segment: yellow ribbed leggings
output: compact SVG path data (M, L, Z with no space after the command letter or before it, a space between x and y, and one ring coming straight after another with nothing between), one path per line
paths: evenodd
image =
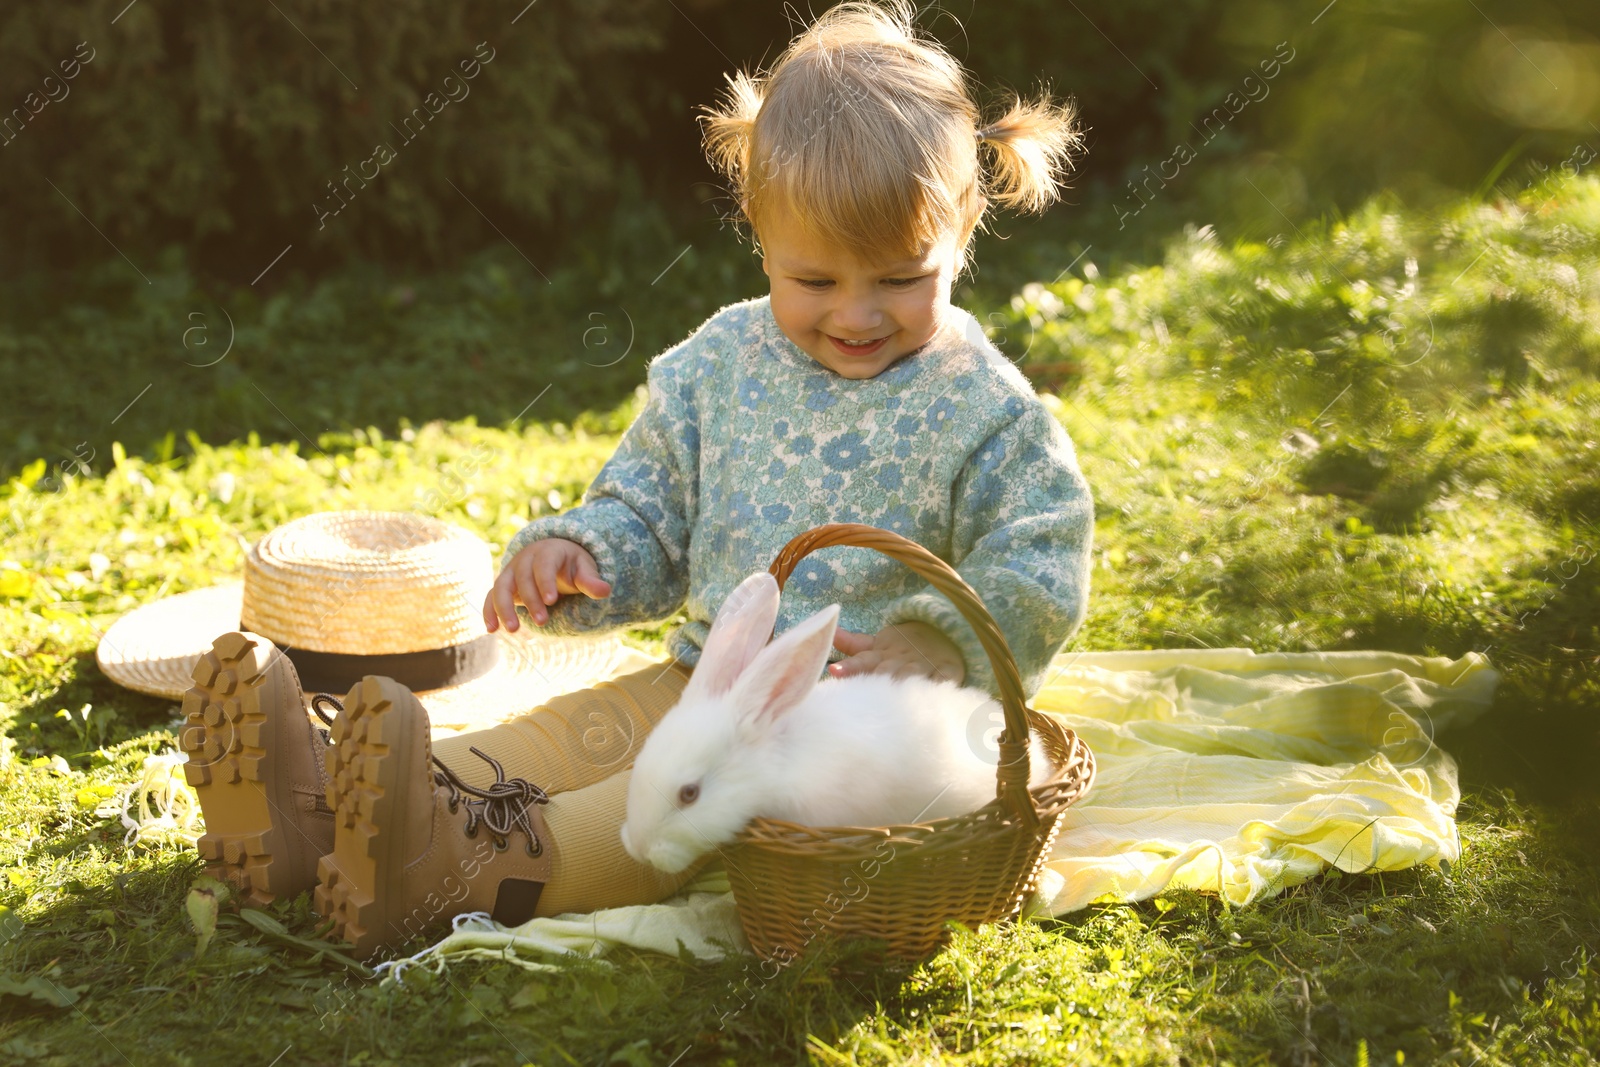
M671 876L634 860L624 851L619 834L625 817L628 784L634 760L651 728L679 701L691 669L673 660L553 699L510 722L435 740L432 753L472 786L483 788L494 782L493 768L467 751L474 746L502 764L506 778L522 778L545 790L551 800L540 808L554 842L551 877L540 896L536 916L656 902L670 895L694 876L695 868Z

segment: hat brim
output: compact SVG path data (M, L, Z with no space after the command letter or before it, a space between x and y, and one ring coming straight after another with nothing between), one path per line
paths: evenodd
M578 690L657 660L624 644L615 636L560 638L534 634L525 626L514 634L497 631L502 650L497 665L485 674L458 685L417 692L435 732L451 732L500 723L539 706L552 697ZM100 639L95 657L101 670L113 682L136 691L180 701L193 682L190 672L217 636L240 628L243 582L225 582L211 587L166 597L134 609L117 620Z

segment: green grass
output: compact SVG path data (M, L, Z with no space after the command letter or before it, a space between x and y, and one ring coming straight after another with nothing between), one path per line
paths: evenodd
M1591 179L1424 219L1387 200L1275 244L1232 245L1199 233L1174 241L1164 263L1028 289L993 317L1011 353L1060 384L1050 401L1073 437L1098 503L1091 609L1077 646L1096 649L1243 644L1261 650L1376 648L1447 656L1482 649L1505 675L1491 714L1441 741L1462 761L1462 861L1448 869L1322 878L1245 909L1186 892L1131 906L1099 905L1055 922L960 932L949 949L917 969L889 967L866 946L832 946L766 984L735 1014L745 961L706 965L631 952L530 973L507 963L469 962L394 989L369 983L319 949L306 899L273 909L278 926L224 905L215 937L201 956L184 903L201 867L188 849L123 846L120 826L94 809L152 753L174 747L175 705L115 688L93 666L95 637L127 607L238 572L245 546L280 521L315 509L359 506L423 510L480 532L497 550L525 520L576 500L631 416L633 402L565 424L432 422L318 434L314 443L184 439L76 465L25 460L0 494L0 712L8 757L0 776L0 1062L108 1063L527 1063L1016 1063L1594 1063L1600 1046L1600 799L1592 767L1600 756L1600 467L1594 426L1600 409L1600 182ZM639 647L660 649L661 627L629 633Z

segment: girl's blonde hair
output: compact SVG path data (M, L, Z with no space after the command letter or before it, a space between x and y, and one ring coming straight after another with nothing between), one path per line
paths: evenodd
M763 225L785 208L811 236L858 251L862 258L916 258L950 232L955 232L960 263L990 201L1018 210L1040 212L1058 197L1064 172L1083 140L1071 103L1054 103L1046 93L1029 102L1016 96L1001 117L985 125L960 64L937 42L918 35L910 0L850 1L831 8L793 41L768 73L734 73L720 106L701 116L708 159L728 180L758 244ZM987 145L990 165L986 172L979 151Z

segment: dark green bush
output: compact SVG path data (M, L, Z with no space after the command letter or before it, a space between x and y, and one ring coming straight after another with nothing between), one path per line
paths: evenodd
M101 258L113 243L146 273L160 247L177 243L247 282L289 243L299 268L358 256L417 262L479 249L510 233L536 263L543 249L527 244L617 185L610 141L642 128L649 85L638 77L634 57L658 47L669 8L639 0L543 0L517 18L519 6L395 0L361 6L318 0L275 0L271 3L126 4L126 0L72 0L58 3L7 5L0 13L0 105L12 123L0 135L0 227L6 235L5 271ZM61 78L80 43L87 60L70 82ZM363 165L385 143L394 150L391 162Z
M168 245L181 246L197 268L246 283L291 242L291 265L309 271L360 258L438 267L509 237L539 270L568 260L628 195L684 227L728 208L700 154L695 109L716 99L728 71L773 60L797 28L793 6L714 0L547 0L469 5L420 0L349 6L314 0L250 4L65 0L0 8L0 276L99 259L116 247L141 271ZM972 70L996 107L1008 89L1031 94L1040 84L1077 99L1091 138L1067 206L1028 230L1153 256L1167 233L1192 220L1277 233L1330 201L1346 209L1384 187L1417 204L1439 186L1468 191L1537 166L1585 170L1600 154L1600 5L1529 6L1510 0L1339 0L1270 4L1260 0L1134 0L1118 5L1059 4L1051 0L944 0L926 5L919 20ZM409 141L399 129L483 43L493 54L462 100L445 104ZM1041 272L995 280L1006 293ZM368 163L381 143L395 151L390 163Z

